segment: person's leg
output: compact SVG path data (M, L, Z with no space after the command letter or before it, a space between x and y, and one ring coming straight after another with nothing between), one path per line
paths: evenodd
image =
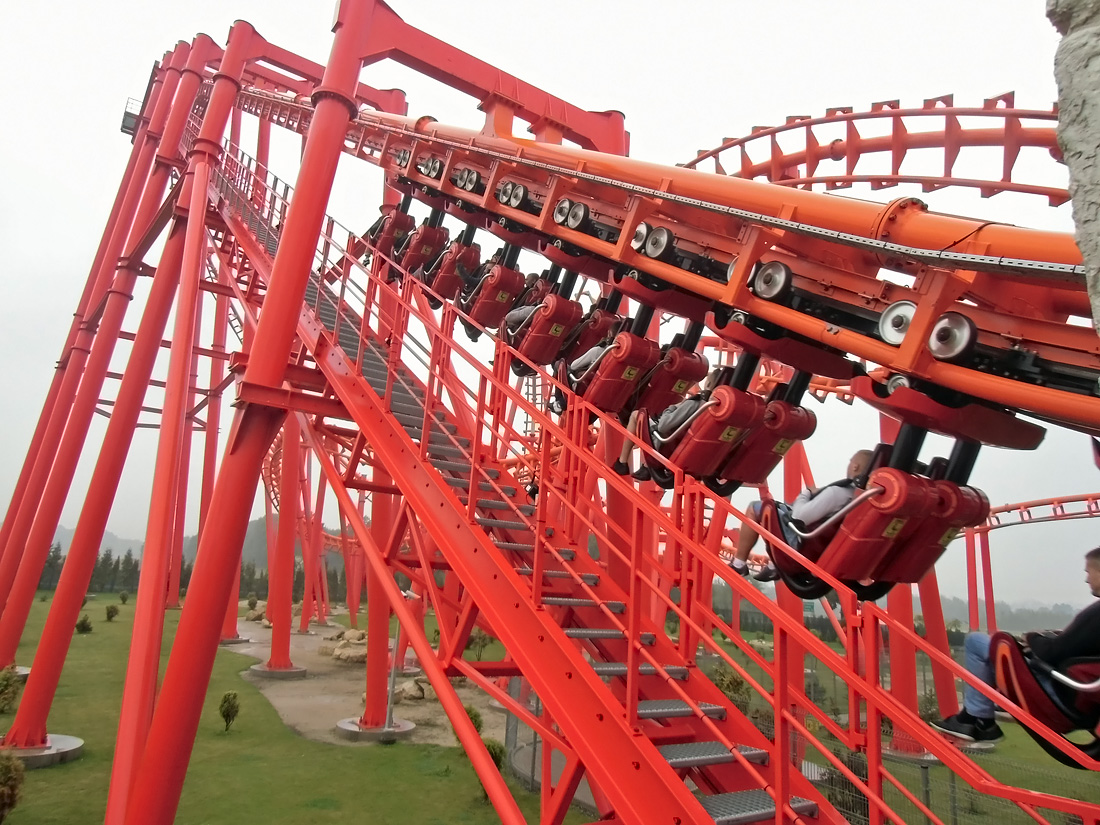
M970 673L988 685L994 686L993 668L990 662L990 635L982 632L971 632L966 636L964 644L964 665ZM995 713L994 702L969 685L964 685L964 709L969 715L979 719L993 720Z
M995 720L995 703L970 685L964 685L964 708L956 715L932 723L933 728L954 737L966 740L990 743L1000 741L1004 734ZM980 632L972 632L967 635L964 644L964 665L968 672L990 686L994 686L994 676L990 658L990 635Z
M743 575L747 575L747 559L758 538L758 534L750 525L759 521L761 509L761 501L755 501L746 510L747 519L740 527L737 544L734 555L734 559L730 565L734 570Z

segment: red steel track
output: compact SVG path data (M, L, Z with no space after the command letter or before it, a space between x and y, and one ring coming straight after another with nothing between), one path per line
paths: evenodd
M153 282L23 702L4 743L21 749L42 746L59 673L162 338L172 340L150 517L107 816L110 825L172 822L219 638L233 637L240 551L255 486L263 479L283 518L271 544L272 669L288 669L294 537L304 539L307 589L301 625L327 608L322 548L344 544L353 616L364 574L368 590L367 730L385 723L388 617L395 613L502 821L523 822L518 806L463 709L449 677L467 676L542 737L541 822L561 823L583 777L603 821L630 823L846 822L807 766L823 766L853 784L872 822L943 821L899 775L897 751L928 753L1010 816L1047 823L1050 810L1096 821L1100 806L1004 784L919 719L915 657L931 658L942 713L958 710L953 679L966 677L950 657L934 564L947 540L988 513L983 496L965 485L981 444L1034 450L1045 431L1019 414L1087 432L1100 432L1100 342L1091 326L1080 256L1070 236L932 213L913 197L876 205L812 189L904 183L1034 193L1060 203L1065 192L1012 177L1022 146L1053 147L1053 114L1015 110L1008 95L969 110L940 99L913 111L882 103L869 113L834 112L728 142L681 168L629 159L621 114L585 112L406 25L381 0L343 0L328 66L319 67L265 41L246 22L234 25L224 51L203 35L164 56L132 126L135 147L0 536L0 665L12 661L137 276ZM857 508L820 557L774 544L783 568L801 571L770 599L728 568L718 552L745 517L728 503L729 487L763 483L785 453L782 494L790 499L811 477L799 433L762 442L764 419L715 440L736 450L722 472L686 469L625 425L630 408L597 400L639 378L631 353L652 352L666 322L697 340L714 366L737 364L739 399L797 418L802 392L869 402L882 412L886 467L868 481L868 501L897 485L918 503L881 524ZM514 254L535 251L589 295L616 296L634 321L604 358L620 368L569 382L520 337L500 334L501 309L517 300ZM217 427L206 427L202 501L199 551L164 680L156 690L166 583L177 565L191 422L204 405L210 422L229 383L235 384L235 415L216 474ZM439 254L439 227L505 244L483 292L461 305L396 242L415 225L404 209L431 211L417 242ZM487 120L479 133L407 116L403 95L360 85L359 68L390 56L478 98ZM384 221L371 231L344 228L324 212L341 153L378 165L386 176ZM806 628L796 582L837 591L839 646L828 646ZM712 683L699 663L709 659L734 669L775 723L763 730ZM272 125L304 136L301 166L293 188L267 169ZM1002 147L1004 176L995 182L955 175L960 146ZM774 626L772 649L761 652L740 633L738 604L755 606ZM809 659L841 685L839 714L812 699L803 675ZM475 626L501 639L504 662L469 662L462 655ZM1002 697L1000 703L1089 771L1100 765ZM439 621L437 649L394 579L403 573ZM939 147L944 174L916 177L901 168L908 151ZM954 438L952 456L936 465L915 461L926 431ZM627 440L661 485L615 471ZM539 716L500 685L519 676L542 698ZM328 498L355 539L324 535L320 522ZM204 301L216 307L213 342L203 348L195 320ZM889 151L889 174L856 174L860 157ZM716 578L736 594L732 620L712 606ZM239 147L242 115L259 121L255 157ZM192 399L198 356L212 363L204 402ZM952 494L974 506L953 522L936 508ZM888 118L889 136L862 137L859 122ZM681 373L663 403L682 395L702 377ZM913 633L913 589L924 606L926 637ZM846 138L822 144L816 128L845 123ZM889 592L887 608L865 600L867 580ZM564 392L565 411L551 416L544 402L553 387ZM739 151L738 176L721 175L724 151ZM866 554L849 552L870 539L881 556L870 573ZM800 131L802 149L779 149L780 132ZM533 123L534 141L512 135L514 117ZM770 140L768 160L751 160L750 144ZM846 161L844 175L818 173L828 159ZM912 117L936 118L936 128L909 132ZM879 676L889 635L890 686ZM637 392L651 390L668 349ZM989 118L983 128L962 127L958 118ZM713 156L718 174L691 168ZM148 250L163 236L164 250L154 264ZM227 353L229 325L243 343Z

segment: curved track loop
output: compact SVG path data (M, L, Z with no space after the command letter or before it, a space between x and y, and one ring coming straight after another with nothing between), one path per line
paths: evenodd
M1045 197L1051 206L1058 206L1070 199L1066 188L1014 180L1014 172L1022 148L1039 148L1061 161L1056 135L1057 110L1017 110L1013 92L985 100L981 108L955 106L952 95L926 100L920 108L903 108L898 100L875 103L869 111L856 112L852 107L829 108L823 117L791 116L780 126L754 128L749 135L724 141L719 147L701 152L684 166L696 169L702 162L713 159L716 172L746 179L762 179L785 186L837 190L863 183L877 190L907 183L920 185L926 193L949 186L975 188L986 198L1006 191ZM958 177L954 170L960 151L971 146L1002 151L1002 177L998 180ZM928 150L934 150L942 173L936 175L907 173L901 169L911 152L919 152L923 165L933 166ZM856 173L857 166L869 157L889 153L888 171ZM820 164L831 161L844 163L843 172L819 171ZM872 137L859 133L861 123L877 131Z

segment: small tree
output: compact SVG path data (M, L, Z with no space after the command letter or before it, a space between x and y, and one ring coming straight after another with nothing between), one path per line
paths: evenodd
M127 603L130 594L126 591L121 591L118 595L120 603L124 605Z
M240 707L238 695L236 691L227 691L222 698L219 707L220 714L225 724L225 731L228 732L230 727L235 720L239 712Z
M483 741L490 756L493 760L498 770L503 768L504 762L506 755L506 748L504 744L498 740L493 738L485 738Z
M483 728L483 719L478 709L470 705L465 705L464 709L479 736ZM456 740L461 744L461 743L456 730L455 735Z
M254 611L258 604L258 600L257 595L253 592L249 592L247 596L247 605L250 610Z
M0 749L0 824L14 810L21 798L21 791L24 779L24 766L20 759L15 756L10 749Z
M119 613L119 606L111 604L106 606L106 620L109 622L113 621Z
M477 660L481 661L485 650L495 639L479 627L474 627L468 638L467 645L467 649L472 649Z
M83 634L92 632L93 628L92 623L88 615L89 614L83 614L76 624L75 628L78 633Z
M10 665L0 671L0 713L6 713L13 708L18 698L20 687L20 682L14 665Z

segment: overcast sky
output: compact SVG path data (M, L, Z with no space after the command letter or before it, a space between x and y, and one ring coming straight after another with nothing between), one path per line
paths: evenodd
M688 161L697 150L793 115L818 115L834 105L867 109L873 101L899 99L907 106L951 92L959 104L979 105L988 97L1015 89L1019 106L1048 109L1056 96L1051 67L1058 38L1044 17L1042 0L925 0L919 3L854 0L841 4L786 0L662 3L645 0L526 2L522 0L394 0L393 7L411 23L586 109L624 111L636 157L670 163ZM127 96L141 97L153 62L176 42L203 30L222 43L234 18L248 19L270 41L322 63L330 47L331 4L245 0L150 5L136 0L116 0L108 5L5 3L0 10L0 66L9 92L5 127L0 132L0 333L8 355L0 368L5 394L0 442L0 502L5 508L131 145L118 128ZM994 534L998 596L1016 601L1087 601L1079 565L1082 552L1097 543L1093 521L1021 528ZM1084 436L1054 429L1041 449L1027 456L986 450L973 479L997 503L1095 491L1098 477ZM1069 208L1051 209L1033 199L936 192L920 196L935 210L1033 226L1072 230ZM869 409L831 406L808 447L821 482L839 474L853 448L874 443L878 424ZM388 63L366 69L363 80L379 88L405 88L413 115L430 114L445 122L478 125L474 101ZM156 433L140 432L108 529L139 540L143 536ZM377 214L378 185L368 168L344 160L330 212L352 227L365 228ZM104 424L99 418L61 522L74 527ZM956 546L941 566L943 592L964 595L962 555ZM1048 159L1025 156L1021 162L1034 165L1034 182L1064 185L1064 170ZM272 167L292 178L296 137L277 137ZM999 168L999 157L964 153L959 161L979 170ZM896 189L857 195L883 201L909 192ZM127 350L120 344L115 360L120 370ZM136 312L124 327L136 329Z

